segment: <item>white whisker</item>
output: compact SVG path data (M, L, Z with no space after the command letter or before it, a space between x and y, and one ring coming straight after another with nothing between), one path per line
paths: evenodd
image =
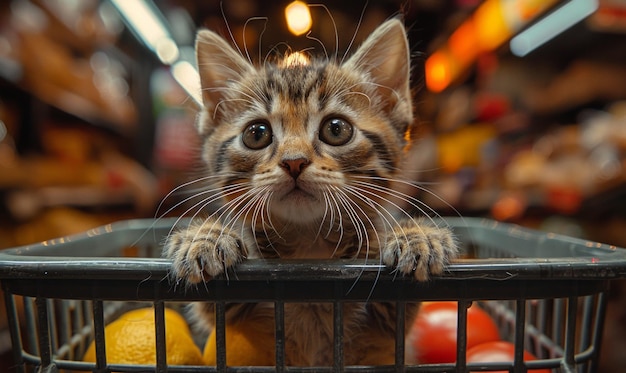
M200 189L200 191L193 194L179 201L163 213L162 212L161 216L165 216L177 208L188 202L201 196L209 194L212 195L211 203L215 202L225 196L229 195L231 191L234 191L238 188L246 184L243 183L237 183L239 184L234 184L223 187L218 187L210 189ZM161 208L163 200L159 206ZM191 210L187 210L185 213L189 212ZM198 207L195 204L194 207ZM207 199L202 200L206 201Z
M268 60L269 60L272 53L278 53L278 47L282 45L282 46L286 46L287 50L288 49L290 48L288 43L284 42L280 42L275 45L267 52L265 57L263 60L263 64L264 66L268 64Z
M254 216L254 212L257 208L257 205L262 204L264 196L266 195L266 191L271 187L266 186L261 188L255 188L251 191L252 197L241 207L237 207L238 212L231 220L231 226L234 226L235 223L240 221L246 223L248 215L252 212ZM242 224L243 227L245 224Z
M384 198L384 193L391 197L402 200L420 212L424 216L428 218L433 225L438 226L432 217L427 212L427 210L433 214L438 215L436 211L418 199L395 190L374 184L361 182L355 182L355 186L362 186L358 188L367 193L380 198L390 205L395 208L408 218L412 219L414 216L389 198ZM369 189L375 190L374 191L368 190ZM422 208L423 205L426 209Z
M321 7L325 10L329 17L333 26L333 27L335 34L335 54L334 59L336 62L338 55L339 43L339 39L337 27L336 23L332 14L326 5L322 4L309 4L309 7ZM329 56L323 43L317 39L311 38L312 39L319 41L324 51L327 60L328 58L329 60ZM307 38L309 38L309 36L307 33Z
M246 29L248 25L251 21L261 20L265 20L265 25L263 31L261 32L261 36L265 30L267 24L268 18L266 17L250 17L252 18L248 18L244 24L242 33L243 33L242 37L243 41L243 47L248 61L249 61L251 65L253 62L248 51L246 40Z
M350 193L373 209L373 210L378 216L384 224L383 225L385 232L385 237L387 233L387 226L393 232L393 228L394 226L402 228L401 226L396 218L382 205L375 200L366 196L364 193L372 194L375 197L379 197L378 195L354 186L347 185L343 187L347 190L345 191ZM386 217L388 216L391 220L391 221ZM380 239L379 242L380 245Z
M221 14L226 26L229 35L232 42L232 43L237 50L242 57L244 55L243 54L238 46L234 37L230 26L227 20L223 4L223 2L220 2L220 8Z
M371 227L378 243L378 249L380 250L383 246L375 224L370 217L362 208L346 195L344 191L337 188L339 192L345 196L347 200L351 202L355 206L363 213ZM376 202L357 193L353 190L345 189L349 192L364 202L374 210L386 223L391 229L391 225L384 216L372 203L376 204ZM366 242L366 250L365 261L369 260L370 245L371 245L364 222L361 221L367 241ZM378 271L369 293L367 299L371 297L378 279L381 273L382 267L381 264ZM349 293L353 289L364 270L364 268L348 290ZM382 256L378 252L379 263L382 264ZM399 227L399 223L394 219L394 220ZM396 232L392 229L394 236ZM360 245L359 250L360 252Z
M348 219L352 224L355 230L355 234L357 235L357 243L359 252L363 243L363 238L360 226L357 222L361 222L355 212L350 205L349 200L347 202L346 198L338 193L334 193L333 197L337 201L338 207L342 207L346 214ZM339 188L332 188L337 192ZM342 228L344 225L342 223Z
M256 225L260 215L261 215L261 224L263 224L264 219L262 215L263 211L263 207L267 193L268 187L267 187L262 191L263 195L258 202L254 207L250 223L250 229L253 235L256 237ZM241 235L243 238L245 235L244 230L246 226L242 224ZM258 241L256 245L258 249Z
M265 195L263 201L261 202L262 212L262 222L263 230L264 234L267 239L270 246L279 258L281 253L275 248L273 243L267 231L268 227L271 231L275 233L280 240L285 241L285 240L275 228L271 219L271 215L269 212L269 205L274 193L275 192L271 191ZM267 217L267 221L266 223L265 217Z
M371 108L372 102L372 101L370 97L365 93L357 91L353 91L353 88L358 86L360 83L356 84L354 84L347 87L338 92L336 92L336 96L340 98L350 95L360 95L364 97L365 97L368 102L368 104Z
M228 193L223 196L239 193L245 190L242 194L227 202L222 206L221 206L206 218L202 224L202 226L213 218L219 213L219 216L215 219L211 229L212 230L215 225L218 221L222 221L222 216L228 212L232 211L233 204L238 205L251 193L252 188L249 187L239 188ZM198 203L186 211L187 214L192 208L196 207L200 204L202 204L202 208L198 209L192 216L192 220L196 219L198 214L202 211L204 207L208 206L209 203ZM193 239L195 242L197 235ZM202 230L198 230L199 233ZM202 202L207 200L203 200Z
M374 184L359 182L360 184L365 186L365 188L354 186L347 186L345 190L359 191L359 195L364 194L368 194L380 198L382 198L380 194L367 189L371 188L377 191L389 194L397 198L401 195L407 196L411 199L415 199L407 195L385 187ZM407 240L407 236L402 227L392 214L388 211L380 204L378 202L372 201L388 214L394 221L396 225L400 229L405 240ZM388 199L383 198L385 201L393 206L403 213L408 219L414 219L414 217L396 204ZM425 232L419 223L414 226L421 231L425 236ZM424 213L433 225L439 227L433 219ZM398 268L394 269L394 273L398 274ZM413 205L415 207L421 210L419 206ZM393 230L396 239L399 239ZM410 199L407 203L412 203ZM372 200L365 196L362 197ZM385 216L380 215L382 219Z
M339 237L335 248L333 252L333 256L336 253L340 245L343 240L344 234L344 228L343 219L340 206L331 190L331 188L327 186L326 189L328 193L324 193L325 196L328 196L328 200L331 205L331 213L331 220L327 234L325 238L327 238L331 235L334 225L334 212L336 208L336 212L337 210L338 227L337 229L339 233Z
M251 188L239 196L238 196L221 207L213 214L210 216L212 217L221 210L223 210L216 219L222 222L223 226L227 227L237 222L239 216L244 209L240 206L245 206L249 203L251 198L252 200L256 198L257 188Z
M334 189L337 193L337 197L347 213L356 231L358 239L358 249L357 256L363 246L364 242L366 251L365 257L366 261L369 255L370 243L368 231L364 221L359 216L359 211L363 217L364 216L367 221L373 229L374 233L378 238L378 234L376 231L376 227L365 211L348 196L341 188L335 187Z
M220 192L207 198L201 200L190 207L179 216L174 223L170 229L168 236L172 234L173 230L177 227L181 220L192 210L196 210L190 219L192 221L197 218L198 214L203 211L205 207L229 195L241 192L249 187L244 186L240 186L240 187L229 190L227 194L220 190ZM220 209L224 207L222 206Z
M160 215L159 212L163 206L166 200L182 190L184 188L191 185L213 179L219 179L223 176L217 175L211 175L189 181L178 186L173 189L164 196L159 203L156 209L153 217L153 221L147 229L138 237L133 245L140 241L149 230L153 229L160 220L168 214L185 203L190 199L194 199L194 195L192 198L187 198L183 201L179 201L166 211ZM172 229L173 229L181 219L177 219L170 230L168 236L172 233ZM206 188L202 188L202 192L204 192ZM211 193L209 192L205 193L202 194Z
M398 228L406 241L407 237L402 226L392 213L379 203L363 194L363 192L370 192L353 186L345 186L345 189L370 206L377 214L383 223L383 227L385 228L385 235L387 242L389 241L387 227L389 227L389 231L393 234L395 240L398 240L398 236L394 228L394 226ZM381 244L380 239L379 240L379 248L382 249L385 243ZM379 264L382 264L382 254L379 257ZM376 279L378 279L380 275L380 269L377 273ZM376 193L370 193L375 197L379 197ZM388 220L385 214L389 216L392 221ZM413 218L410 215L409 218Z
M365 11L368 5L368 4L367 0L364 5L358 20L355 30L346 50L344 53L340 62L342 65L345 60L355 40L362 23Z
M327 60L329 58L328 53L325 47L323 42L318 38L311 36L311 31L308 31L305 37L310 40L317 41L315 42L319 43L322 48Z
M199 179L195 179L182 184L174 188L163 197L157 208L155 213L154 218L157 218L158 213L166 200L171 197L176 193L185 188L196 183L197 183L212 179L220 179L223 177L220 175L213 175L209 176L206 176ZM166 215L169 211L165 213Z
M399 223L393 215L388 211L380 204L378 202L372 201L390 216L394 222L396 226L400 228L404 237L406 240L406 235L404 231ZM391 204L404 214L408 219L414 219L414 217L399 206L393 202L385 199L386 202ZM366 193L380 198L380 195L371 191L370 191L365 188L357 188L362 193ZM432 218L428 217L428 218L433 225L437 226ZM345 188L354 190L355 187L347 187ZM367 187L371 187L372 185L365 183ZM383 189L386 193L393 190L390 189L387 191ZM417 225L417 226L423 233L423 230ZM370 200L372 200L366 197L362 197ZM382 219L385 216L380 215ZM397 235L394 237L397 239Z
M327 198L329 203L331 203L330 216L330 220L329 229L327 234L327 238L331 233L335 223L335 211L339 221L338 224L338 230L341 230L341 235L343 235L342 225L342 221L339 207L334 199L331 192L329 188L327 187L325 192L329 193L324 193L326 198ZM332 197L332 201L331 200Z
M376 180L394 183L398 183L415 188L432 196L452 210L460 217L462 218L461 213L452 205L430 190L414 182L398 179L394 179L381 177L365 176L353 176L356 178L371 180ZM394 189L371 183L365 183L369 186L382 188L380 190L399 199L405 200L407 203L412 202L411 205L420 211L425 212L421 207L415 206L416 204L426 208L429 211L439 217L441 217L436 211L425 203L414 197L405 193L400 192ZM432 221L433 225L436 222Z

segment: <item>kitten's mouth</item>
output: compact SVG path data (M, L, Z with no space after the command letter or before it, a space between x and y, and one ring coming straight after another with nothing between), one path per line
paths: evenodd
M273 208L273 213L282 218L290 221L303 223L312 221L320 217L325 212L325 204L321 203L319 198L314 191L310 191L299 186L294 185L290 188L286 188L287 191L278 196Z
M311 201L315 201L318 199L315 196L296 185L280 199L284 201L287 200L292 200L297 202L307 200Z

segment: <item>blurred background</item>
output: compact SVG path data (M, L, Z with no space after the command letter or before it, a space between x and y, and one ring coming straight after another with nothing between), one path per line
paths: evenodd
M121 219L159 216L177 203L177 197L163 198L174 188L197 174L199 141L194 130L199 87L193 52L196 28L210 28L235 41L252 60L261 61L274 54L309 48L315 53L341 56L350 51L386 18L399 15L406 21L413 55L413 82L418 119L409 172L432 191L419 197L443 215L481 216L626 247L626 0L419 0L321 1L309 6L297 1L211 0L13 0L0 3L0 248L12 247L75 233ZM606 373L626 365L626 300L621 283L614 283L602 353L602 367ZM10 344L4 316L0 316L0 355L9 356Z

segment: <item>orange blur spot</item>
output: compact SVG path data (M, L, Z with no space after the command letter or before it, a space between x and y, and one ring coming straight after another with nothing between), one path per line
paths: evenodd
M452 65L450 57L442 51L436 52L427 59L425 66L425 76L427 88L433 92L439 92L443 90L451 83L452 75Z

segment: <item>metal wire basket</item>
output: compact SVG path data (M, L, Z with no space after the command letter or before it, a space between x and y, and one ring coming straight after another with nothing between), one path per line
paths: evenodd
M35 371L46 372L69 371L120 372L154 371L159 372L312 372L374 371L387 372L449 372L494 371L525 372L529 369L546 368L558 372L596 372L610 280L626 276L626 250L603 244L535 231L487 220L446 218L459 240L466 258L452 263L445 274L423 283L399 277L377 263L349 260L286 261L282 260L251 260L238 265L236 278L219 278L192 289L175 288L167 279L170 261L159 258L162 244L175 220L138 220L115 223L82 234L0 252L0 280L3 288L17 372ZM376 301L395 302L398 309L395 364L390 366L344 366L342 351L342 303L356 301ZM405 365L405 303L426 300L453 300L458 302L457 361L449 364ZM168 366L166 362L164 319L164 304L209 300L216 303L217 364L213 366ZM230 367L226 365L225 332L225 306L226 302L273 302L275 306L276 365L271 367ZM284 306L287 302L331 302L334 312L333 366L308 368L285 366ZM139 366L106 363L104 326L136 302L153 303L155 311L156 365ZM514 362L467 363L465 356L466 343L467 307L476 300L490 312L499 325L502 337L516 344ZM96 363L80 362L88 343L96 339ZM537 356L539 360L523 362L524 348ZM305 282L307 291L301 291Z

